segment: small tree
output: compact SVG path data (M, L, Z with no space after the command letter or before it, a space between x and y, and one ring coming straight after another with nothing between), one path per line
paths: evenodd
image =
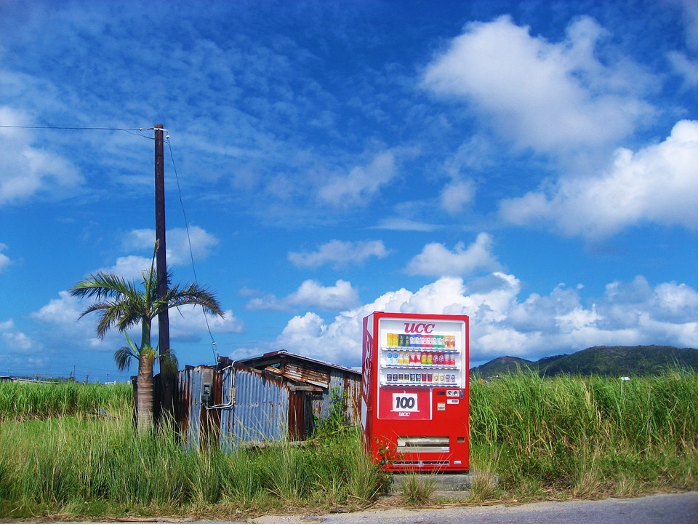
M137 427L140 432L150 429L153 423L153 364L158 352L151 344L151 326L154 318L164 310L185 305L200 305L206 313L224 316L221 308L214 294L194 283L181 287L177 285L170 287L164 297L157 297L157 278L153 259L149 271L142 272L142 290L136 284L112 273L100 272L90 275L87 279L76 284L70 291L73 296L95 298L97 302L87 308L81 313L80 318L92 312L99 311L100 315L96 333L102 339L113 325L122 332L141 323L141 345L135 345L126 335L129 346L118 349L113 356L119 370L129 369L132 357L138 360L137 389ZM172 275L168 274L168 285Z

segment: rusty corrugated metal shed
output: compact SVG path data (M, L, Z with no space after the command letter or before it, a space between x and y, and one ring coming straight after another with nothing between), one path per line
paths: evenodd
M335 394L343 396L346 419L352 424L359 424L361 374L351 369L280 351L233 363L228 361L219 367L204 366L188 367L178 373L177 423L184 442L190 448L217 443L225 450L230 450L245 442L256 442L305 439L314 431L315 419L323 419L329 415Z

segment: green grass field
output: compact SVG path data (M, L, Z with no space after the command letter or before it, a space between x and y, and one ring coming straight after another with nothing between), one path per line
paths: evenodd
M166 433L138 437L132 430L130 386L60 385L0 383L0 520L33 519L67 520L159 516L202 517L238 520L257 513L362 508L373 503L387 481L363 454L359 429L352 427L320 433L310 447L299 448L285 443L256 451L239 449L233 453L184 450L175 437ZM697 490L698 376L672 372L666 375L622 382L617 379L561 377L543 380L535 375L515 374L489 383L474 380L470 389L471 423L471 466L476 478L467 503L626 496L669 490ZM429 484L414 481L403 492L404 503L420 504L430 496ZM490 474L501 476L501 486L495 485ZM95 415L100 408L109 415Z

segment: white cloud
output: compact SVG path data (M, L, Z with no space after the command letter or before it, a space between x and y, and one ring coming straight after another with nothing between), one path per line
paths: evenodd
M99 313L92 313L80 319L81 313L94 301L72 296L69 291L60 291L59 298L53 299L31 316L50 328L52 337L59 336L63 339L70 339L76 348L86 347L98 350L112 351L126 343L124 336L115 327L108 331L103 339L98 338L95 331ZM216 316L208 316L206 321L201 307L187 306L169 310L169 318L171 339L175 341L199 341L209 328L212 333L241 333L244 329L243 321L234 316L231 310L226 310L223 318ZM140 342L140 324L128 331L133 342ZM151 329L152 338L157 341L158 323L157 317L153 322ZM0 333L4 327L0 322Z
M696 88L698 83L698 62L679 52L673 51L667 54L667 57L674 71L683 79L682 86L683 89L689 89Z
M602 237L611 235L631 225L650 222L668 225L681 225L693 230L697 227L698 213L698 121L680 121L674 127L669 137L659 144L652 145L635 152L622 148L618 149L609 168L598 176L585 179L562 178L552 189L528 193L522 197L501 201L500 216L508 222L520 225L554 225L567 235L581 235L587 237Z
M422 85L437 94L463 100L487 119L487 124L499 134L521 147L529 147L541 152L567 152L573 148L592 147L613 143L631 132L637 120L650 114L652 110L640 97L638 93L655 88L655 80L639 67L621 59L611 61L611 65L604 64L597 55L597 43L606 36L604 29L589 17L581 17L570 23L565 40L559 43L551 43L540 37L530 36L528 27L517 27L508 16L502 16L492 22L476 22L467 24L463 34L453 39L447 49L427 65Z
M219 242L218 238L197 225L191 225L189 229L189 242L187 228L174 228L166 231L166 257L169 265L178 266L190 264L190 242L193 256L196 260L206 259ZM125 236L123 242L124 248L129 249L149 250L153 251L156 235L154 229L134 229ZM149 263L147 267L150 267L150 256Z
M224 317L207 315L206 319L201 307L197 306L184 306L176 309L169 310L169 316L170 335L172 340L189 341L200 341L201 335L207 333L208 328L213 333L241 333L245 330L243 321L233 315L231 310L224 311ZM154 334L157 333L157 321L154 325Z
M86 307L86 303L79 298L73 296L67 291L61 291L59 294L59 299L52 299L38 311L32 314L33 317L42 321L58 325L67 325L76 323L82 312Z
M336 269L344 267L350 264L361 264L370 257L385 258L389 253L382 241L356 241L358 242L333 240L319 246L317 250L313 252L289 252L288 259L297 267L317 268L326 264L330 264Z
M358 292L349 282L342 280L337 280L334 286L325 287L315 280L305 280L295 292L281 299L271 295L252 299L246 307L252 310L273 310L286 311L301 308L319 308L323 310L336 311L354 307L358 302Z
M556 352L574 351L601 344L619 345L662 344L697 347L698 333L697 308L697 292L684 284L664 283L651 287L642 276L631 283L610 283L603 297L589 307L583 304L579 295L581 286L571 289L560 283L548 296L532 294L523 301L517 299L521 290L519 280L514 276L496 272L490 276L467 284L460 278L442 278L414 292L404 289L384 294L371 303L339 314L329 323L313 311L290 319L275 344L290 351L333 362L354 366L360 363L362 318L374 311L433 314L465 314L470 316L471 363L506 355L513 355L533 359Z
M464 210L465 206L473 200L475 192L473 183L469 180L457 180L449 183L442 189L440 196L440 207L452 215L460 214Z
M98 272L113 273L122 277L128 280L140 282L143 272L149 272L152 262L152 258L130 255L130 256L118 257L116 263L111 267L107 267L97 270Z
M6 250L8 246L3 243L0 243L0 273L2 273L12 262L10 258L6 255L2 253L1 252Z
M63 190L74 188L83 183L83 178L75 167L67 160L51 152L33 146L34 139L27 129L7 128L0 128L0 156L3 160L0 164L0 205L24 201L38 194L55 196ZM1 106L0 111L0 122L6 125L28 125L25 115L6 106Z
M2 339L8 347L8 348L25 352L29 351L35 348L36 346L28 336L21 331L17 330L12 319L0 323L0 334L2 335Z
M381 188L389 183L396 175L395 154L389 150L376 154L369 164L365 166L357 166L351 169L347 176L332 176L318 190L318 197L324 203L339 207L348 207L368 204L371 199L378 193Z
M457 243L453 252L446 248L442 243L430 243L424 246L423 250L410 261L405 271L411 275L442 276L456 276L468 274L480 269L490 270L498 269L500 266L492 252L492 239L490 235L482 232L470 246L466 248L462 242Z
M441 228L441 226L407 218L395 217L389 218L381 219L377 225L372 228L376 229L380 229L396 231L416 231L429 232Z

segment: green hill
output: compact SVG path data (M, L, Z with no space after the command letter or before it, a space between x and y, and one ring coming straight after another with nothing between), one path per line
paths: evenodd
M483 377L491 377L521 369L529 369L537 372L542 376L552 376L560 374L589 375L632 376L657 375L672 367L679 367L698 370L698 350L693 348L679 348L668 346L648 345L646 346L596 346L579 351L572 354L551 356L534 361L509 356L497 358L471 370L472 373L477 373Z

